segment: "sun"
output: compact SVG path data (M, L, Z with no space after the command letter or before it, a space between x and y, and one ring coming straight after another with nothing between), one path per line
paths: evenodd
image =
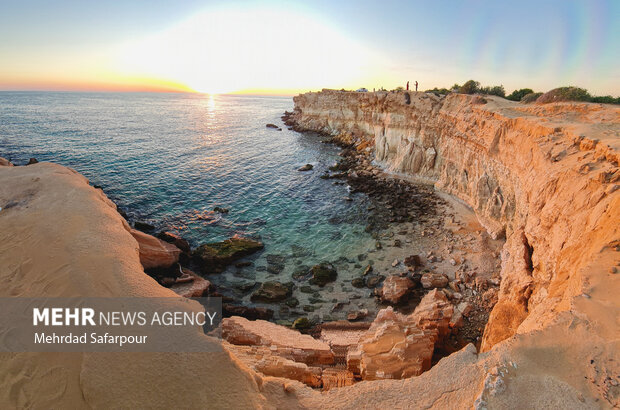
M363 72L367 72L373 58L373 53L357 44L341 33L308 16L288 11L274 10L229 9L200 13L162 32L123 46L118 61L118 69L126 73L152 77L180 83L200 93L219 94L251 89L273 90L284 89L317 88L332 85L356 84Z

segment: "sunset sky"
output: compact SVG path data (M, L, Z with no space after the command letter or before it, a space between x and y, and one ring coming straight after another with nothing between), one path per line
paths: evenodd
M0 5L0 90L194 91L212 93L290 94L324 88L394 88L417 80L422 90L435 87L447 87L473 78L487 85L503 84L509 93L516 88L529 87L541 92L564 84L583 87L598 95L620 95L620 1L574 0L454 1L312 1L95 1L89 0L9 1Z

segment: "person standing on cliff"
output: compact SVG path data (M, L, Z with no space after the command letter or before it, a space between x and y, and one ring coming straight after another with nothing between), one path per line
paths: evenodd
M418 84L417 79L415 83L416 93L418 90Z
M407 92L409 89L409 81L407 81L406 88Z

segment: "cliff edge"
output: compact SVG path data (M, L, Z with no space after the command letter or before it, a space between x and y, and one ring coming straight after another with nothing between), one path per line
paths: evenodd
M295 111L290 117L296 128L329 134L366 152L389 171L426 182L461 199L474 209L480 221L494 237L506 236L506 243L502 252L502 278L499 299L486 326L481 351L490 351L488 358L503 353L516 358L528 349L532 368L516 367L513 372L531 374L516 377L502 396L506 396L530 383L559 383L598 398L597 405L618 406L618 369L620 300L617 296L620 286L618 271L620 260L620 171L618 167L620 147L620 107L586 103L560 103L541 105L524 105L499 98L452 94L446 97L419 92L385 92L367 93L324 90L295 97ZM553 394L548 390L535 393L544 396ZM491 404L499 395L486 398Z

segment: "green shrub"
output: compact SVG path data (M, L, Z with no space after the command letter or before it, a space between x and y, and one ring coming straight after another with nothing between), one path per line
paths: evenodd
M523 96L520 101L523 103L531 103L536 102L536 101L539 97L543 95L543 93L539 92L535 92L537 93L530 93Z
M540 96L537 101L539 103L548 103L566 101L590 101L592 98L588 91L584 89L576 87L560 87L549 91Z
M440 89L436 87L434 89L430 89L425 91L427 93L433 93L437 95L446 95L450 93L451 91L445 88L442 88Z
M505 97L505 90L502 84L498 86L488 87L483 87L479 89L480 94L493 95L499 96L501 97Z
M533 90L528 88L524 88L522 89L513 91L511 94L506 97L508 100L517 101L521 101L524 96L533 93Z
M477 93L480 89L480 83L474 80L469 80L461 86L459 87L458 91L459 93L468 94L472 94Z
M598 103L616 104L620 104L620 97L616 98L613 97L609 95L605 96L596 96L591 98L591 102Z

